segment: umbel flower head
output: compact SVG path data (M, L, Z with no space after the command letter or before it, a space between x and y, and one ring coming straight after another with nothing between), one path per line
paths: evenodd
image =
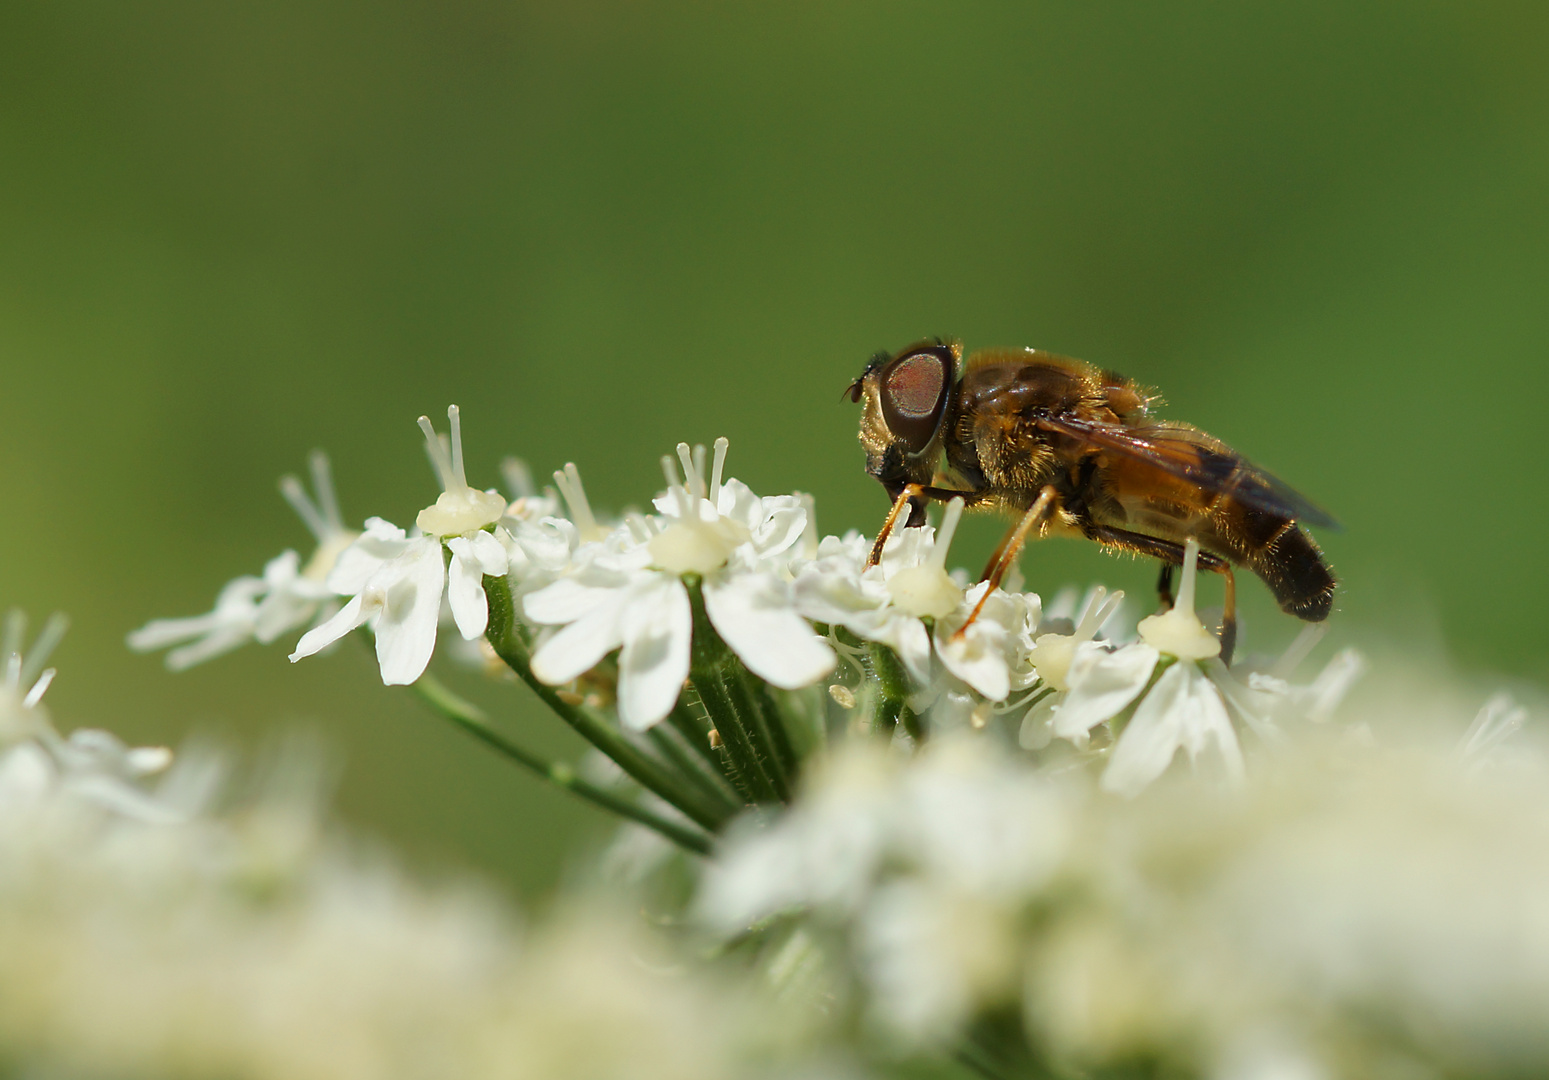
M369 518L365 533L344 551L326 581L335 594L351 597L333 617L302 636L290 658L293 662L316 653L358 627L370 626L384 684L411 684L423 674L433 654L444 592L462 637L471 640L483 635L488 619L488 604L481 579L487 574L504 575L508 568L507 535L496 536L495 524L506 514L507 502L498 492L473 489L465 477L458 407L448 407L450 454L425 416L418 419L443 489L435 503L419 512L413 535L381 518Z
M539 646L532 659L532 673L543 682L561 686L594 667L605 656L619 648L618 711L624 727L643 731L669 714L689 673L694 621L689 582L699 590L710 626L753 673L774 686L792 689L815 683L833 669L835 657L797 610L790 568L806 526L806 510L797 496L759 497L738 480L722 477L729 441L717 439L713 467L706 476L704 448L677 447L683 478L671 457L662 458L668 490L653 501L659 514L634 518L609 535L581 546L568 569L554 582L524 596L525 618L538 625L562 627Z

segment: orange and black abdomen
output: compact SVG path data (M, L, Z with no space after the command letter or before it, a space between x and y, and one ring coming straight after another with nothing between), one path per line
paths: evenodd
M1330 613L1336 582L1315 541L1293 521L1224 497L1217 502L1210 515L1213 536L1204 539L1204 546L1246 566L1265 582L1284 611L1310 622L1324 621Z

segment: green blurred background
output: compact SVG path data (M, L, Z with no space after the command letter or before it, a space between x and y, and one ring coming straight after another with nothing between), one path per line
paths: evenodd
M348 761L339 801L350 819L436 865L473 867L529 896L553 880L570 837L604 835L601 818L506 768L378 683L359 649L291 668L282 648L250 649L177 677L122 647L123 633L151 617L204 612L222 582L307 539L274 488L317 445L331 450L347 516L407 520L436 493L413 419L461 403L474 480L492 484L500 455L522 453L541 473L573 458L602 506L642 503L660 479L656 458L679 440L732 436L732 470L762 491L813 490L824 529L876 528L886 499L862 472L853 409L839 394L871 351L937 333L978 345L1039 345L1118 369L1166 391L1170 414L1211 429L1336 512L1348 530L1323 538L1345 585L1335 635L1389 641L1471 671L1540 680L1547 674L1543 395L1549 331L1549 8L1540 3L817 3L145 2L132 5L6 0L0 16L0 601L74 616L50 699L62 725L103 724L144 742L209 728L250 744L279 724L325 730ZM1032 588L1099 579L1148 594L1152 569L1054 543L1023 559ZM570 748L524 692L485 694L535 745ZM1295 630L1248 584L1248 643L1272 646ZM959 562L977 566L999 526L980 521L964 538Z

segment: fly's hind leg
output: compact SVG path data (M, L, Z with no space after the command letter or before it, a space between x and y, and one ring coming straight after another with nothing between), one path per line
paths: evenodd
M1158 585L1159 596L1169 609L1174 603L1171 586L1173 567L1183 565L1185 546L1172 541L1105 526L1092 525L1085 531L1088 537L1106 545L1157 558L1162 564ZM1237 626L1235 577L1230 563L1220 556L1200 551L1196 565L1201 569L1220 574L1224 577L1223 615L1219 636L1222 662L1229 666L1234 652Z
M1157 589L1162 611L1169 609L1174 605L1173 582L1174 563L1161 561Z

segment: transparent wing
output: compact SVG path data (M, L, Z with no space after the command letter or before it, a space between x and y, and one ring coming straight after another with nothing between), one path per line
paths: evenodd
M1336 530L1340 526L1333 517L1279 479L1249 463L1218 440L1188 425L1156 421L1137 425L1114 425L1067 416L1035 418L1033 422L1039 427L1077 438L1102 448L1144 462L1209 491L1219 493L1256 508L1305 523Z

